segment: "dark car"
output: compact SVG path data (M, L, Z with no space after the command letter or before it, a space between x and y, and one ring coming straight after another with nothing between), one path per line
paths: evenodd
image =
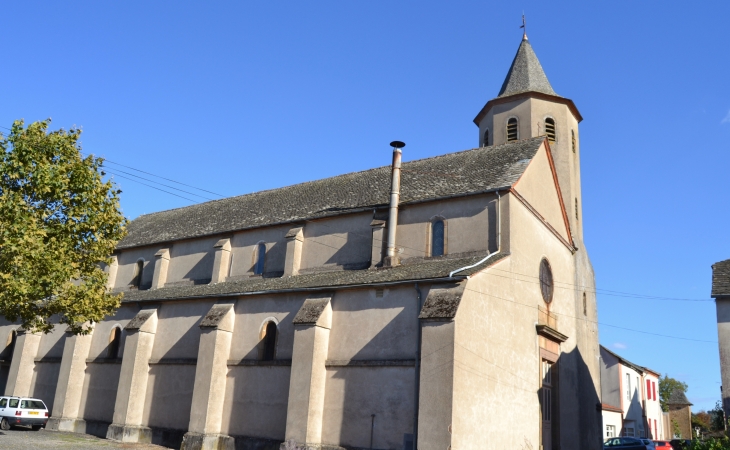
M690 449L692 441L688 439L674 439L670 441L670 445L672 446L673 450L681 450Z
M604 443L604 449L639 450L651 450L652 447L645 445L641 440L637 438L627 437L616 437L607 439Z

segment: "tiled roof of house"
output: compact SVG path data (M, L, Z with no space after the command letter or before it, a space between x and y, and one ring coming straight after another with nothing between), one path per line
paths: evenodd
M274 291L325 290L348 286L353 286L447 278L452 271L477 263L487 255L483 254L460 258L450 258L446 257L423 259L386 269L344 270L312 273L288 277L272 278L249 278L233 280L220 283L183 286L174 286L151 290L125 291L122 302L135 302L188 299L192 298L234 296ZM479 265L454 274L458 277L469 276L506 257L509 253L497 253Z
M537 92L557 96L550 83L537 57L528 40L524 38L521 43L499 93L497 97L504 97L525 92Z
M140 216L128 225L128 234L116 247L120 249L223 233L269 225L307 220L388 205L391 166L377 168L294 185L277 189L253 193ZM401 203L405 204L454 196L473 194L511 186L522 174L544 139L540 137L489 147L485 147L403 163L402 170Z
M692 405L687 398L684 392L680 389L674 389L670 395L666 403L669 405Z
M712 288L711 297L730 296L730 259L715 263L712 267L713 272L712 281Z

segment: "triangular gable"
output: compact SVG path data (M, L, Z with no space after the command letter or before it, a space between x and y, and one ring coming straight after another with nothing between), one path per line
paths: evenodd
M567 214L562 198L557 175L548 143L546 139L532 159L518 181L513 185L512 190L520 200L551 228L569 247L574 247Z

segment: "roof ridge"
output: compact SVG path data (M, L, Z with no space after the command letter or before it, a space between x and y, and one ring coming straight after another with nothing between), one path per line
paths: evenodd
M274 191L301 186L338 178L380 170L391 167L390 164L341 174L310 180L283 186L230 196L219 199L210 200L179 207L139 215L137 218L144 216L150 216L188 208L200 205L211 204L237 198L260 195ZM444 154L431 156L403 162L403 166L414 163L431 160L435 160L469 152L480 151L496 151L512 144L532 140L545 140L546 136L538 136L511 141L503 144L484 147L477 147Z

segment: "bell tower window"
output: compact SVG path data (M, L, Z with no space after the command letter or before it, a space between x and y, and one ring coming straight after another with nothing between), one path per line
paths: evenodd
M575 134L574 130L571 130L572 151L574 153L576 153L576 141Z
M507 141L514 141L518 140L518 122L517 118L513 117L508 119L507 126Z
M547 136L550 143L555 143L556 139L556 130L555 123L554 119L550 118L546 118L545 121L545 131Z
M485 130L483 138L483 142L482 146L484 147L489 146L489 129Z

